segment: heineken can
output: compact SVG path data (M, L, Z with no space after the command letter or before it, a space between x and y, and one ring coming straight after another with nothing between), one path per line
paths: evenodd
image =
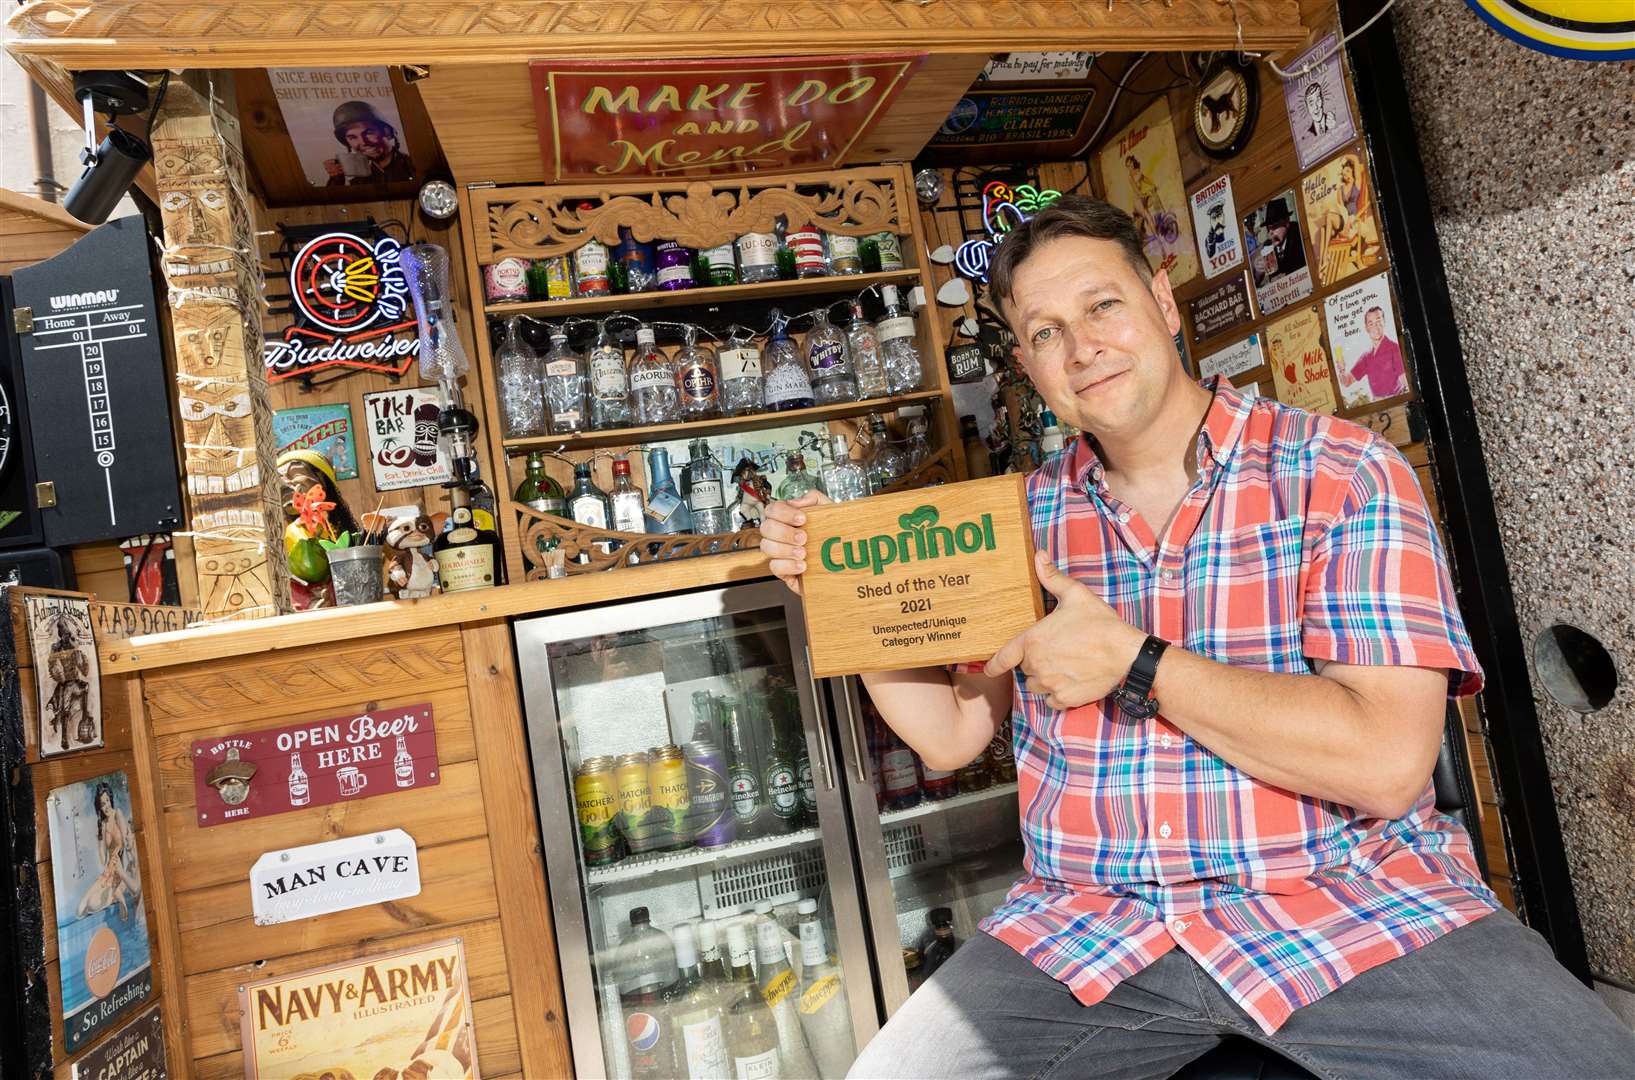
M587 867L607 866L618 862L623 857L623 846L616 823L619 801L614 772L614 757L598 756L584 760L575 773L574 786L577 815L584 861Z
M651 749L649 768L653 808L665 812L659 847L674 850L691 847L693 843L690 821L691 798L687 766L681 748L674 744Z
M687 743L684 749L690 796L690 833L697 846L706 848L726 845L737 839L737 822L732 810L730 786L728 782L726 756L719 746L712 742L701 740Z

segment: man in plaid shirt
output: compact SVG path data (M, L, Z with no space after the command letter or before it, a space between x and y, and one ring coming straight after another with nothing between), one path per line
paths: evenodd
M982 665L869 674L863 678L883 717L932 769L954 769L979 755L1005 716L1012 716L1026 872L981 930L896 1014L853 1066L853 1077L1166 1077L1234 1032L1267 1044L1322 1077L1603 1077L1635 1075L1635 1036L1555 961L1542 939L1500 908L1480 876L1464 828L1434 810L1430 778L1441 742L1447 698L1477 692L1483 680L1460 617L1436 529L1411 469L1393 446L1360 426L1240 394L1223 378L1200 385L1185 375L1172 342L1182 323L1165 273L1152 274L1129 216L1099 200L1069 196L1007 235L989 275L1029 376L1056 416L1087 432L1028 478L1039 578L1054 601L1050 614ZM769 506L761 541L773 571L797 590L805 565L804 498Z

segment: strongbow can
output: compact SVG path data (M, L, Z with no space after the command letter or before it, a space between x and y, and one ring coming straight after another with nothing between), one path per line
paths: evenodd
M574 787L581 842L585 864L591 867L611 865L622 858L622 844L615 820L619 804L613 766L615 760L610 756L599 756L583 760L575 774Z
M691 802L690 833L698 847L716 847L731 843L736 839L737 825L732 809L730 786L728 782L726 759L721 749L712 742L700 740L686 744L685 751Z
M692 847L692 838L689 826L691 799L686 765L681 748L675 745L667 745L650 750L650 778L654 808L665 812L666 816L661 827L661 847L673 850Z
M619 802L618 827L631 854L638 854L655 850L659 840L653 828L652 788L649 772L649 756L644 752L636 752L617 757L614 773L618 791Z

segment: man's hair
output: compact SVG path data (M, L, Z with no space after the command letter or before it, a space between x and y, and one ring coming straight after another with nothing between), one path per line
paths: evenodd
M1383 311L1383 307L1379 305L1369 307L1365 312L1365 320L1368 315L1378 313L1383 321L1384 312Z
M1013 299L1014 278L1021 265L1042 246L1053 240L1071 237L1113 241L1121 248L1127 261L1145 281L1153 276L1134 222L1128 213L1104 201L1083 195L1069 195L1063 197L1005 235L998 244L989 267L989 286L995 302L1001 305Z

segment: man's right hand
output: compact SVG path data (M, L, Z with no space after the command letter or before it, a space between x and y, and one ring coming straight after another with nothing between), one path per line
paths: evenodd
M766 506L761 525L761 550L768 556L768 569L798 595L802 593L801 576L806 568L806 534L803 528L806 521L805 508L833 502L821 492L811 491L792 500L771 502Z

